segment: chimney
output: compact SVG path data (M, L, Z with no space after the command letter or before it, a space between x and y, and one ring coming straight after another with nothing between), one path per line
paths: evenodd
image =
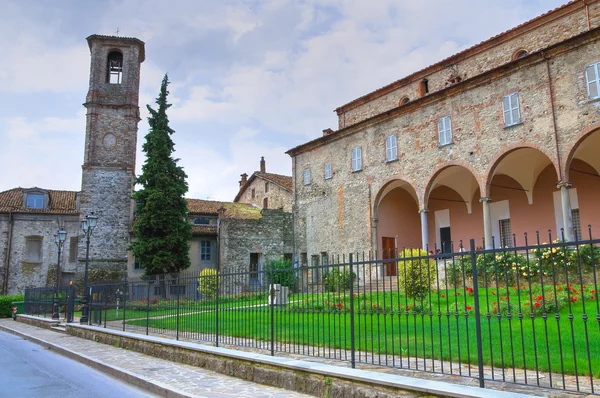
M264 158L264 156L261 156L260 165L260 172L262 173L266 173L266 166Z
M323 130L323 136L326 136L332 134L334 131L330 128L328 128Z
M249 176L245 173L244 173L242 174L241 175L241 180L239 181L240 187L241 188L245 185L247 181L247 176Z

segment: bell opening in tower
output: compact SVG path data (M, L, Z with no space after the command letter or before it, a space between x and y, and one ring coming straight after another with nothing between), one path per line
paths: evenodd
M111 84L122 84L123 60L123 54L117 51L112 51L108 56L107 78L107 82Z

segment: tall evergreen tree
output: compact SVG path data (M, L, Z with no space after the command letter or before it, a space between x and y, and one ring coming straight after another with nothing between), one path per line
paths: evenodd
M185 172L182 167L177 165L178 159L171 157L175 146L170 136L175 132L169 126L167 110L171 105L167 103L168 76L164 75L159 95L156 101L159 109L155 110L148 105L149 117L149 130L142 148L146 155L146 160L142 168L142 173L135 181L142 187L133 194L136 205L136 218L133 228L134 238L131 249L147 275L153 275L180 271L190 266L189 251L189 241L191 237L191 226L187 221L187 203L184 196L188 189Z

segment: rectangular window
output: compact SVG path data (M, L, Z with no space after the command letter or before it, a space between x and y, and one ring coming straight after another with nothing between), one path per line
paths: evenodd
M304 185L309 185L310 183L310 169L305 169L304 172Z
M396 135L392 135L387 137L386 138L386 161L391 161L396 160L398 159L397 152L397 139Z
M311 258L311 280L314 284L315 283L319 281L319 256L317 255L312 255Z
M596 99L600 97L599 92L600 73L599 68L600 63L594 63L596 64L588 65L585 69L586 83L588 94L589 99Z
M353 172L360 171L362 168L362 151L361 147L354 147L352 150L352 170Z
M154 286L154 294L155 296L159 296L161 295L161 291L160 286Z
M500 239L501 247L504 248L508 248L512 247L512 240L511 223L510 219L505 219L503 220L499 220Z
M136 258L134 261L134 269L137 270L142 269L142 266L141 261L137 260Z
M268 193L269 191L269 183L267 182L265 182L265 193Z
M77 262L78 252L78 238L76 237L71 237L69 241L69 263L73 263Z
M251 191L251 198L254 199L255 197L255 191L254 187Z
M250 255L249 276L251 280L258 280L259 274L259 253L250 253Z
M268 198L264 198L263 201L263 207L264 209L268 209Z
M447 145L452 143L452 133L451 118L448 116L441 118L438 122L438 128L439 146Z
M170 285L169 287L169 291L170 295L185 295L186 286L184 285Z
M329 162L325 164L325 179L331 179L332 177L332 173L331 162L330 164Z
M581 240L582 238L582 234L580 216L579 209L572 209L571 212L572 218L572 222L574 235L576 240Z
M211 242L209 241L201 241L200 244L200 256L201 261L210 261L211 259Z
M42 260L42 238L37 236L32 237L26 237L26 243L25 241L26 251L26 261L33 263L40 263Z
M28 193L27 196L26 207L30 209L42 209L44 206L44 194L38 194Z
M517 124L521 122L520 110L519 105L519 93L513 93L502 98L502 103L504 119L504 123L505 127L511 126Z

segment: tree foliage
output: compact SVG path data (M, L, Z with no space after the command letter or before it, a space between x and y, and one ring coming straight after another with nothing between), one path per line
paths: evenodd
M155 110L148 105L149 116L149 130L142 148L146 155L146 160L142 168L142 173L135 181L142 187L133 194L136 205L136 219L133 227L134 237L131 249L147 275L177 272L190 267L189 250L189 241L191 237L191 226L187 221L187 203L184 196L188 189L185 172L182 167L177 165L178 159L173 158L174 144L170 136L175 132L169 126L167 110L171 105L167 103L167 87L170 82L165 74L156 103L159 109Z

